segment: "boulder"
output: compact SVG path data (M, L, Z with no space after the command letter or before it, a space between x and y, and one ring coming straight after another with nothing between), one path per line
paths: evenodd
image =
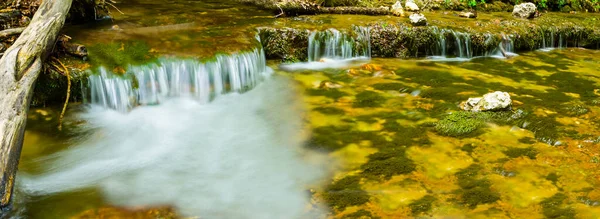
M394 16L398 16L403 17L404 15L404 10L400 1L397 1L392 7L391 11Z
M427 24L427 20L425 16L423 14L419 13L415 13L409 16L410 22L413 26L426 26Z
M420 10L417 4L412 0L407 0L405 4L405 7L407 11L418 11Z
M460 104L460 108L466 111L476 112L489 111L498 111L510 109L512 102L510 95L506 92L497 91L495 92L486 94L482 97L470 98L466 101Z
M460 12L459 15L459 17L472 18L476 18L477 16L477 14L472 12Z
M534 18L536 14L537 8L534 3L521 3L523 4L515 5L512 14L514 17L521 18L525 18L527 19Z

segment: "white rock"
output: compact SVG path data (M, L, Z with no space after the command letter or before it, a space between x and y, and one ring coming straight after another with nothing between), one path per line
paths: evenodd
M418 11L420 10L416 3L412 0L407 0L405 4L405 7L407 11Z
M515 5L512 14L514 17L521 18L534 18L537 8L534 3L521 3L523 4Z
M412 25L417 26L423 26L427 25L427 21L426 17L422 14L418 13L414 13L409 16L410 22Z
M486 94L482 97L474 98L469 98L466 102L461 103L460 107L466 111L478 112L483 111L497 111L502 110L509 109L512 103L510 96L507 92L496 91L496 92Z
M397 1L392 7L391 11L393 15L398 16L402 16L403 18L404 14L404 11L402 5L400 1Z

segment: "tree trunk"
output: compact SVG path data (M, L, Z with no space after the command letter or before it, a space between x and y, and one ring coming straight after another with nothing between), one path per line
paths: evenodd
M42 4L34 16L30 24L10 48L5 53L0 60L0 199L0 207L5 207L10 204L16 172L22 146L25 126L34 84L41 71L43 62L54 46L59 32L63 25L73 0L44 0Z

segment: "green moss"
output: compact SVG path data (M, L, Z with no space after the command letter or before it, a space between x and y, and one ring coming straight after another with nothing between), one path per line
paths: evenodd
M553 196L546 199L540 203L543 209L543 213L545 217L550 218L559 218L563 219L571 218L575 218L576 213L574 209L567 207L562 207L568 198L564 193L558 193Z
M377 90L381 90L386 91L390 90L393 91L407 91L409 88L406 86L400 83L377 83L379 84L374 84L372 87Z
M555 185L558 181L559 176L555 173L551 173L547 175L546 178L548 180L554 183Z
M112 69L119 67L124 69L130 65L136 65L145 64L153 61L157 58L154 54L150 53L150 47L145 42L139 41L126 41L122 42L116 42L105 44L96 44L88 47L89 57L90 62L95 66L103 66Z
M337 89L317 89L313 88L311 89L307 89L306 91L307 95L314 96L323 96L331 98L335 100L348 95L347 93L340 91Z
M435 202L436 198L430 195L427 195L422 198L411 203L409 206L413 215L417 215L428 212L431 210L433 202Z
M348 176L335 182L327 187L323 197L330 206L335 209L342 210L350 206L355 206L367 203L369 201L369 197L368 193L361 189L360 184L360 177L356 176Z
M461 150L467 152L470 156L471 154L474 150L477 147L472 144L466 144L464 145L460 148Z
M325 114L330 115L338 115L346 113L344 111L344 110L338 108L332 107L317 107L312 110Z
M589 112L589 108L586 107L582 105L576 104L575 105L571 105L569 106L563 107L564 113L570 116L578 116L586 114Z
M500 199L500 195L496 192L492 191L490 187L491 183L487 180L479 176L480 169L482 168L478 165L474 164L456 173L455 175L458 179L458 184L462 189L458 191L461 197L461 203L471 208L475 208L477 205L482 204L492 203L497 201Z
M348 214L343 216L342 219L377 219L381 218L377 216L373 216L371 212L364 209L361 209L353 213Z
M525 156L531 159L536 159L538 152L535 148L530 147L528 148L510 148L507 150L502 152L505 154L505 155L511 158L515 158L523 156Z
M353 107L361 108L368 107L379 107L386 102L386 98L382 97L379 93L371 91L364 91L356 95L356 99L353 104Z
M461 111L459 112L455 112L447 116L438 122L435 127L436 130L439 134L447 136L458 137L467 136L476 132L477 130L485 125L484 121L477 113L465 112Z
M527 137L522 138L518 139L518 142L526 144L532 144L536 143L535 139L533 138Z
M416 169L416 166L413 161L406 157L404 148L385 148L375 154L369 155L369 161L361 166L362 174L372 179L390 179L392 176L397 175L410 173Z

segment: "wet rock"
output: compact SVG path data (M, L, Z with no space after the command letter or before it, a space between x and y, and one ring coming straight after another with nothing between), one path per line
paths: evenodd
M320 89L334 89L341 88L342 86L342 85L326 80L324 81L322 81L319 86Z
M477 16L477 14L473 12L460 12L459 15L459 17L470 18L476 18Z
M460 104L460 108L466 111L478 112L487 111L497 111L509 109L512 103L512 101L509 94L505 92L498 91L486 94L482 97L470 98L466 101Z
M416 3L412 0L407 0L405 4L405 7L407 11L418 11L420 10Z
M427 24L427 20L425 16L423 14L419 13L416 13L409 16L410 22L413 26L426 26Z
M392 6L391 11L394 16L397 16L404 17L404 10L400 1L398 1Z
M527 19L534 18L536 14L537 7L532 3L521 3L523 4L515 5L512 14L514 17L521 18L525 18Z

